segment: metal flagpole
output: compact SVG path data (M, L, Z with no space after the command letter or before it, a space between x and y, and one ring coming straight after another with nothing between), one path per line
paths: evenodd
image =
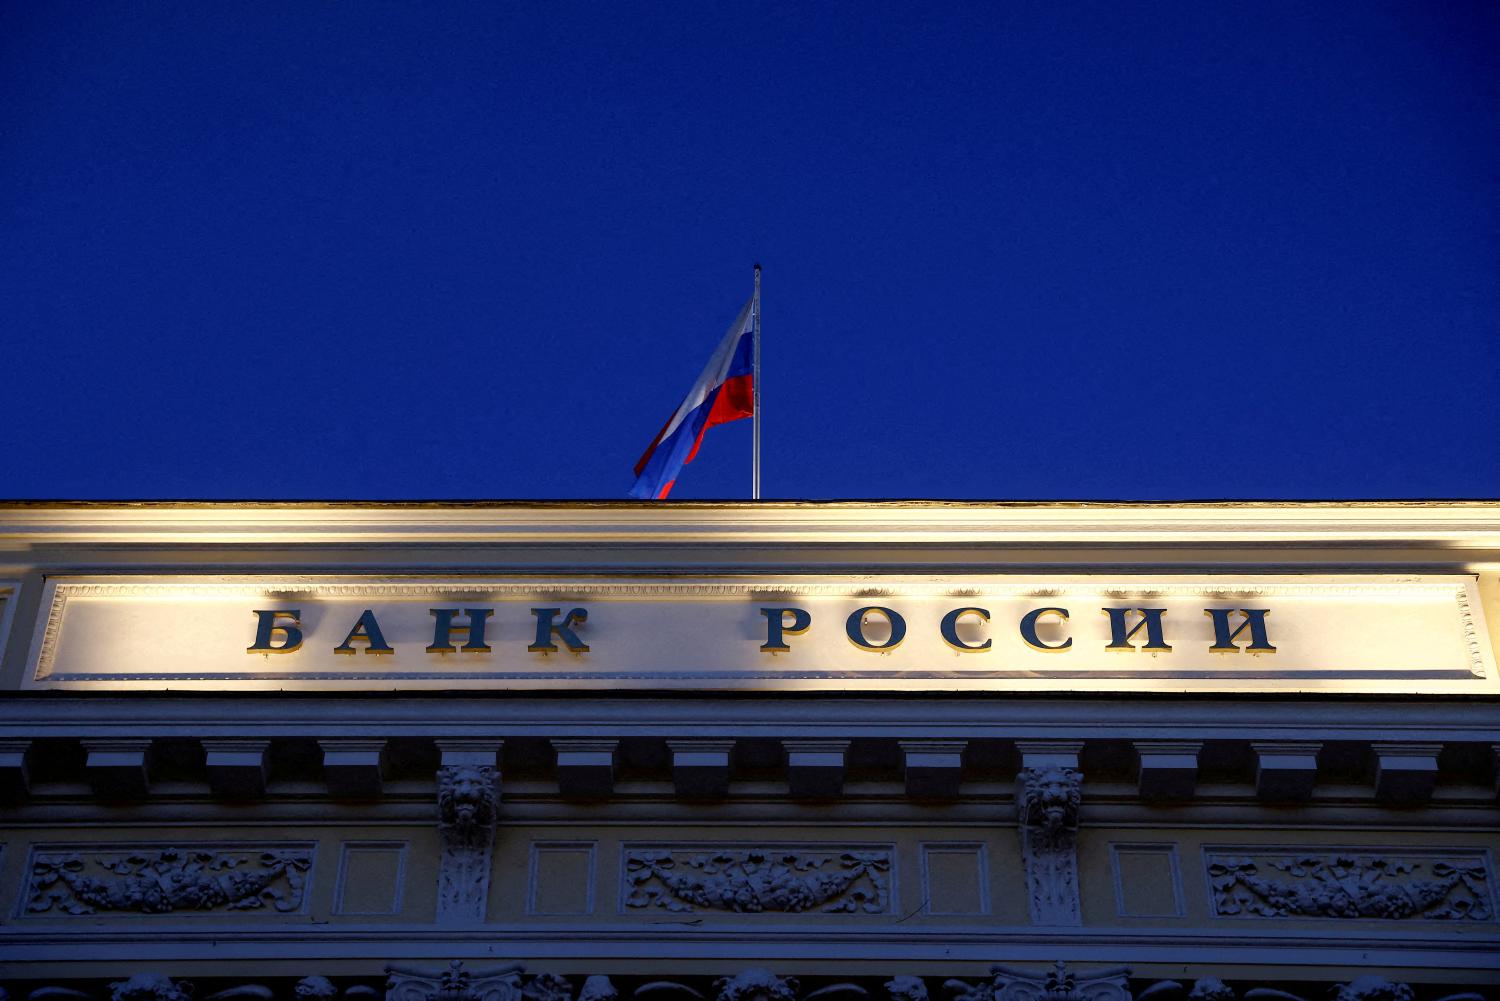
M762 393L760 352L761 338L760 309L761 287L761 266L757 262L754 266L754 288L752 304L753 376L752 375L753 398L753 476L752 499L760 500L761 428L761 399Z

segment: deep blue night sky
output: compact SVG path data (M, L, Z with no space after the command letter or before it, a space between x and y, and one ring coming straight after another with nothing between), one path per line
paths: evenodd
M678 402L750 290L751 263L764 262L765 493L769 497L1133 498L1500 497L1500 474L1500 6L1413 3L1001 4L5 4L0 23L0 498L622 498L636 458ZM714 430L673 499L749 496L749 421Z

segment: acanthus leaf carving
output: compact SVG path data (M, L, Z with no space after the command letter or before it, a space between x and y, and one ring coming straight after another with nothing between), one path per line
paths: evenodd
M1063 961L1059 961L1046 971L1032 971L1000 965L991 967L992 980L976 984L954 979L944 982L945 989L957 1001L1131 1001L1132 997L1128 986L1129 968L1117 967L1085 973L1071 972Z
M1334 1001L1414 1001L1414 990L1407 984L1393 981L1377 975L1366 975L1340 986L1334 996Z
M715 1001L795 1001L800 985L795 977L781 978L765 968L750 968L730 977L720 978L714 985L717 995Z
M493 766L467 765L442 766L438 771L438 799L441 852L439 867L438 920L445 922L483 921L487 902L498 802L497 771Z
M113 982L109 986L111 1001L191 1001L194 989L192 984L184 981L176 981L165 975L153 972L139 972L122 981Z
M1027 872L1030 914L1034 925L1076 926L1082 923L1077 876L1077 855L1076 848L1082 777L1077 769L1057 765L1038 768L1023 768L1018 775L1016 801L1023 857Z
M337 995L337 987L326 977L318 975L310 975L299 980L294 987L295 1001L333 1001Z
M475 971L465 970L462 960L453 960L446 970L436 971L387 965L386 1001L524 1001L521 977L524 967L518 964L499 968Z
M929 995L924 981L919 977L903 975L894 977L883 984L891 1001L929 1001Z
M630 908L656 907L675 912L690 912L697 908L740 913L774 912L885 913L890 909L888 872L892 859L889 850L837 850L767 848L667 849L632 849L627 852L625 879L629 889L624 902Z

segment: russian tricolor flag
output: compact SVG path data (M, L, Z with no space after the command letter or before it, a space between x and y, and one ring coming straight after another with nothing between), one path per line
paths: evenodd
M666 499L683 465L693 460L708 428L742 418L754 416L754 297L741 310L685 399L662 428L635 467L637 479L628 496L640 499Z

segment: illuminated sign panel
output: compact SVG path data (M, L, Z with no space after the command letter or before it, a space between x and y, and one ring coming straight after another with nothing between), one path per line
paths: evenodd
M393 690L398 689L633 688L781 690L1252 691L1471 693L1500 691L1473 576L1350 575L1308 576L969 575L934 577L882 575L531 578L323 577L59 577L49 580L27 675L26 687L77 689Z

